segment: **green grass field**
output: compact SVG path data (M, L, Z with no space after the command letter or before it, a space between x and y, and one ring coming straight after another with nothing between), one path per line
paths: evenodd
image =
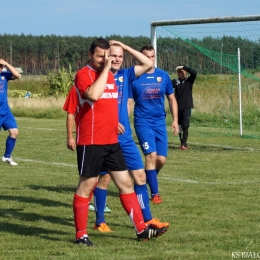
M109 189L108 204L113 213L106 214L106 220L113 232L109 234L102 234L92 229L95 218L94 212L90 212L89 221L89 238L98 246L90 248L74 244L74 228L72 208L73 195L78 181L76 162L76 154L66 148L65 120L59 120L24 118L17 118L20 133L13 156L19 166L13 167L0 162L1 185L0 190L0 259L115 259L119 260L128 259L163 259L202 259L213 260L242 258L244 253L260 253L260 198L259 194L260 178L259 160L260 156L260 140L240 138L238 134L229 135L229 129L190 126L189 151L178 151L179 140L169 132L169 154L166 164L159 175L159 186L163 201L161 205L151 205L153 216L171 224L167 232L162 236L147 242L138 242L132 225L120 203L116 187L112 183ZM7 133L0 131L1 150L3 150Z

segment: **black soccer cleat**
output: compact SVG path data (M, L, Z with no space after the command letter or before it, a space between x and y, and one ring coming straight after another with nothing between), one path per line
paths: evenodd
M167 230L167 228L166 227L160 228L155 228L151 226L147 226L144 230L144 231L138 234L137 235L138 240L141 241L147 241L152 238L160 236L166 232Z
M85 236L81 237L80 238L75 240L75 243L78 244L82 244L86 246L95 246L95 244L90 241L88 237L89 236L83 235Z

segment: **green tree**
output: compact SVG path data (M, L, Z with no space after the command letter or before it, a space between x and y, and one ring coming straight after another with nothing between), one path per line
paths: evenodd
M47 79L50 85L50 90L49 95L52 96L56 97L63 96L67 96L68 93L72 85L73 85L75 74L71 69L71 68L70 64L68 69L67 69L63 67L62 69L54 70L48 73L47 75Z

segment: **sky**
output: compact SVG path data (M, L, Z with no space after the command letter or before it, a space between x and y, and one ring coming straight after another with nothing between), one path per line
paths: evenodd
M69 0L14 0L10 1L1 1L0 16L2 21L1 26L0 35L7 34L44 36L47 35L96 37L104 37L113 35L128 36L143 36L150 37L150 25L152 21L206 18L237 16L257 15L260 14L260 0L248 0L244 1L224 0L186 0L182 1L170 0L104 0Z

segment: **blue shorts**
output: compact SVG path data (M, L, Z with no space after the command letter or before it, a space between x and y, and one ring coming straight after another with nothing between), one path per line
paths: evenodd
M143 169L144 167L142 160L142 157L139 150L132 137L133 136L122 137L121 135L119 138L119 143L121 148L127 165L127 169L130 170L134 170ZM100 174L102 174L103 175L108 173L102 169L101 170Z
M139 150L132 137L133 136L129 136L125 137L119 137L119 140L120 146L123 152L124 158L125 158L128 170L134 170L143 169L144 167L142 160L142 158Z
M162 126L141 126L135 127L136 134L138 138L140 146L144 155L154 152L158 153L156 154L158 155L167 157L168 153L168 136L167 132L166 125Z
M0 129L1 131L1 126L5 131L11 129L18 128L16 121L11 111L8 111L6 114L2 115L0 115Z

